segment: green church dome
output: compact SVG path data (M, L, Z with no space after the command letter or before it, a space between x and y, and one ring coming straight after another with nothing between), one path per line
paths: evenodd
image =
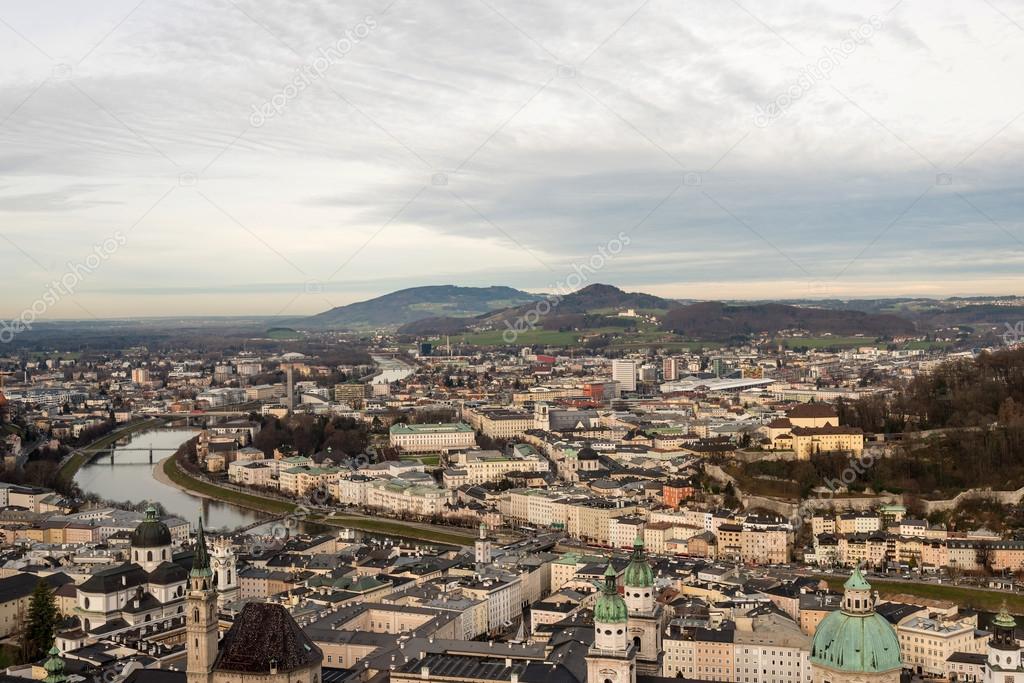
M810 660L812 664L827 667L834 670L856 673L879 673L902 669L899 643L894 627L874 610L870 594L871 586L856 568L845 585L846 595L842 609L831 613L822 620L816 629L811 645Z
M628 609L624 599L619 594L616 587L616 573L610 563L605 573L605 586L594 607L594 621L602 623L626 623L628 619Z
M850 672L883 672L901 668L899 644L894 628L880 614L874 613L867 616L851 616L839 610L828 615L817 627L811 646L811 662L838 670Z
M644 556L644 543L641 537L638 535L634 543L634 551L630 562L627 566L624 573L624 586L634 588L649 588L654 586L654 576L652 568Z

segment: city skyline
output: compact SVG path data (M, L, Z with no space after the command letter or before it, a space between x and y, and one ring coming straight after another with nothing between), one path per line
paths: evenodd
M506 285L533 292L547 292L621 233L631 241L591 280L671 298L742 299L981 295L1012 295L1021 292L1020 152L1024 94L1007 87L1024 66L1024 18L1000 3L868 2L853 12L822 3L751 3L680 7L657 2L546 7L469 0L456 5L298 3L287 9L236 1L159 4L132 0L103 6L13 6L0 9L1 57L11 67L0 81L0 243L0 266L8 276L2 316L14 317L40 299L51 282L75 271L74 293L49 303L40 319L177 315L306 315L407 287L431 284Z

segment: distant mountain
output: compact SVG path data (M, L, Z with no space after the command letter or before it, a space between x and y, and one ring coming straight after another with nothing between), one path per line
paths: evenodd
M811 334L862 335L871 337L915 334L919 310L925 307L924 302L914 302L915 306L896 315L886 311L884 302L871 302L863 310L833 302L797 305L770 302L740 303L709 302L685 303L640 292L628 292L608 284L594 284L561 297L535 295L506 287L473 288L447 285L405 289L367 301L336 308L304 320L299 327L360 330L388 328L412 335L458 334L473 330L501 329L537 311L537 303L546 298L551 305L537 321L538 326L548 329L592 329L636 326L636 319L619 317L617 313L630 309L654 315L660 329L692 339L721 341L732 338L799 329Z
M578 317L585 314L604 314L615 316L618 312L627 310L664 312L680 304L674 301L639 292L627 292L611 285L601 284L593 284L561 297L546 295L552 306L544 317ZM522 317L535 308L535 304L527 304L507 310L495 312L487 316L482 316L484 322L498 322Z
M544 328L604 326L608 324L600 314L615 316L617 312L632 309L639 311L656 311L662 313L679 304L674 301L643 293L625 291L613 286L604 284L593 284L559 298L553 295L541 296L550 302L551 306L539 324ZM504 321L512 322L525 316L536 308L536 300L524 304L479 315L474 318L442 316L420 320L401 326L399 333L421 335L432 334L457 334L478 327L483 328L501 326Z
M773 334L786 329L802 329L812 334L863 335L873 337L915 333L915 325L905 318L888 314L871 314L860 311L795 306L772 303L741 305L729 305L718 302L703 302L674 308L667 313L662 321L663 329L695 339L719 340L763 333Z
M360 330L398 327L411 322L431 318L466 318L529 303L540 299L537 295L502 286L480 287L463 287L451 285L440 285L404 289L369 300L335 308L296 322L301 327Z

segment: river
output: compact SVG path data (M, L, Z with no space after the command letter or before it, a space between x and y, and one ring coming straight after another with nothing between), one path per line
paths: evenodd
M159 502L167 512L195 524L201 510L206 528L213 530L231 530L270 518L268 514L197 496L160 481L153 476L153 468L199 432L195 429L171 428L145 431L134 434L128 443L117 446L113 455L103 455L82 466L74 478L84 493L94 493L110 502ZM393 539L379 534L348 530L354 538L391 543ZM298 528L305 533L337 532L337 530L319 525L302 523ZM249 533L258 534L271 534L269 526L258 526ZM425 547L433 544L417 541ZM149 449L153 447L152 462Z
M198 430L177 428L145 431L133 435L128 443L115 449L114 454L99 457L81 467L74 479L84 492L96 494L108 501L138 503L143 501L160 502L167 512L195 523L201 510L206 526L211 529L236 528L267 518L267 514L200 497L159 481L153 475L152 470L160 461L169 456L183 443L196 435ZM149 450L151 446L154 450L151 463Z

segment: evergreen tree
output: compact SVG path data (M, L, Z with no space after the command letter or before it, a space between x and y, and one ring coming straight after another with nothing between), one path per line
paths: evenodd
M23 661L36 661L53 646L55 631L61 618L58 610L53 592L45 581L41 579L38 583L30 599L27 621L23 636Z

